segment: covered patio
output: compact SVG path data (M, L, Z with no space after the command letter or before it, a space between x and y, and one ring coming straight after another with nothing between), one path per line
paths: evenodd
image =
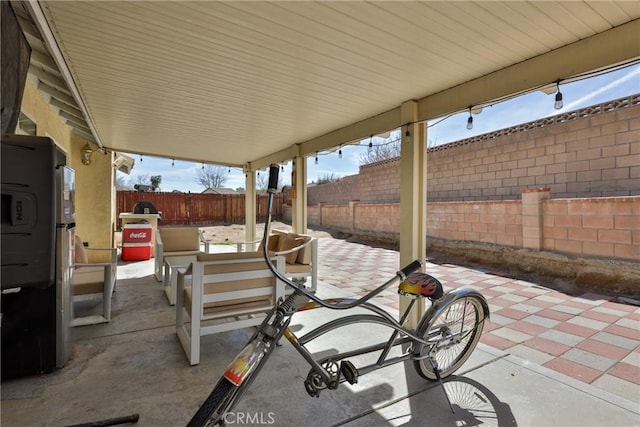
M306 231L306 158L397 129L402 129L400 263L425 257L425 225L427 120L461 112L478 113L483 106L539 89L550 94L549 103L561 94L562 84L592 73L639 60L640 12L634 2L165 2L11 2L33 51L23 111L37 126L38 135L51 134L54 120L69 128L69 135L56 134L56 140L66 148L77 175L77 229L84 239L99 246L112 245L116 219L113 204L113 167L124 167L116 153L135 153L242 168L246 175L246 241L255 240L256 196L256 173L275 163L292 162L292 224L295 232ZM92 165L80 164L84 149L92 159ZM38 117L47 108L58 117Z
M558 314L582 310L607 312L628 308L595 294L574 297L542 288L536 283L502 277L469 268L428 263L426 270L442 279L447 289L466 285L479 289L488 296L492 314L481 343L460 370L444 384L456 413L452 413L438 383L420 379L411 363L396 365L360 377L357 385L342 384L337 390L324 390L317 399L307 396L303 382L310 368L286 341L278 347L240 404L229 417L227 425L322 426L385 426L504 425L515 426L580 425L584 426L635 425L639 415L637 405L638 387L628 375L625 382L616 376L638 356L640 337L633 340L620 336L617 341L632 345L623 355L621 347L607 356L620 359L618 364L603 371L595 381L577 375L596 371L578 363L561 374L555 362L569 362L563 357L542 359L542 352L527 348L524 344L501 351L503 338L522 339L527 335L505 327L510 309L501 302L518 298L521 308L544 304ZM140 426L179 426L187 423L225 368L245 344L253 330L237 330L204 337L200 365L190 366L175 335L175 309L169 305L160 284L153 277L153 260L120 264L112 323L73 329L73 355L65 368L51 374L11 381L2 384L2 424L9 426L58 426L92 422L138 414ZM393 269L388 266L398 259L398 252L327 238L320 238L323 257L319 292L322 297L352 296L371 287L371 278L384 279ZM311 347L318 357L385 340L389 332L384 328L367 325L350 327L320 340ZM554 329L552 320L542 312L528 314L542 322L537 326L528 322L532 343L545 337L559 340L580 339ZM294 316L293 325L296 335L342 314L320 309ZM392 288L375 301L393 313L399 297ZM632 319L639 309L631 306L625 318Z
M76 173L76 217L78 234L93 246L115 246L114 174L122 165L120 153L135 153L242 168L246 174L246 241L256 240L256 173L270 165L292 161L292 228L297 233L306 232L306 157L401 128L401 221L399 258L391 270L426 256L426 120L468 110L470 116L482 107L529 91L546 90L551 104L565 82L640 59L640 10L635 2L104 2L10 1L33 50L22 110L37 135L51 137L65 150ZM237 331L206 337L201 365L190 368L175 337L175 315L155 280L152 261L119 265L112 323L74 329L72 356L67 366L52 374L2 384L2 421L8 425L68 425L140 413L140 425L183 425L208 393L220 372L247 340L249 331ZM258 414L260 423L278 425L416 425L471 424L484 416L489 423L536 425L567 424L579 413L583 424L629 425L637 422L638 412L625 398L552 374L530 362L482 344L459 373L465 375L447 384L459 410L452 414L438 386L416 380L411 366L395 366L354 386L310 400L295 384L306 377L304 362L287 346L278 349L260 378L237 409L237 414ZM319 312L300 318L300 329L327 320ZM363 335L338 336L318 350L325 351ZM345 295L340 287L325 283L319 286L321 296ZM273 384L284 384L275 394ZM546 405L556 411L540 411Z

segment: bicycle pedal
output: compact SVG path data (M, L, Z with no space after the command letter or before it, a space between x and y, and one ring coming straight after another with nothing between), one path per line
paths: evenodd
M341 362L340 366L340 370L345 379L352 385L358 383L358 372L356 367L350 362L345 360Z

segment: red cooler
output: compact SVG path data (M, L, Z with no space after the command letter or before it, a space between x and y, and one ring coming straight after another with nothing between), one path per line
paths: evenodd
M129 223L124 225L122 237L122 254L121 256L123 261L130 261L147 260L151 258L152 250L152 235L153 229L151 224L139 224Z

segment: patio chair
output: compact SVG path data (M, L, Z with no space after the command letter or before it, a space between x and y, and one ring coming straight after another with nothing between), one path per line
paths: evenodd
M71 267L71 289L72 297L70 326L82 326L109 322L111 318L111 298L116 286L117 248L85 248L80 237L76 234L74 243L75 251L75 259ZM102 300L102 315L96 315L76 316L76 306L84 302ZM103 252L110 261L104 262L89 262L87 251Z
M261 254L256 252L224 253L198 255L197 260L184 269L178 270L176 304L176 333L191 366L199 363L201 336L258 325L263 321L264 315L274 307L276 301L284 295L284 283L276 278L269 269ZM272 259L278 271L284 271L285 259L275 255ZM191 287L186 278L191 277Z
M298 284L304 284L309 277L310 283L309 289L312 293L317 291L318 273L318 239L306 234L290 233L284 231L272 229L269 239L269 245L268 249L276 255L284 256L285 260L285 275ZM243 252L250 245L258 244L257 252L262 253L261 239L250 242L237 242L237 252ZM292 288L287 288L288 292Z

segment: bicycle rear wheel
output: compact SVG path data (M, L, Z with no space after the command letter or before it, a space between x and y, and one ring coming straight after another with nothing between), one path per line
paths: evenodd
M431 363L430 358L434 361L440 372L441 378L445 378L455 372L468 358L476 347L482 332L485 318L483 307L483 303L479 297L474 295L467 295L455 299L449 302L446 307L438 311L436 316L418 328L417 335L423 338L429 344L418 344L414 354L418 360L414 360L415 368L419 375L430 380L436 380L437 376Z
M205 401L194 415L187 425L189 427L196 427L224 425L222 418L233 402L234 398L238 391L238 388L224 377L222 377L212 391Z

